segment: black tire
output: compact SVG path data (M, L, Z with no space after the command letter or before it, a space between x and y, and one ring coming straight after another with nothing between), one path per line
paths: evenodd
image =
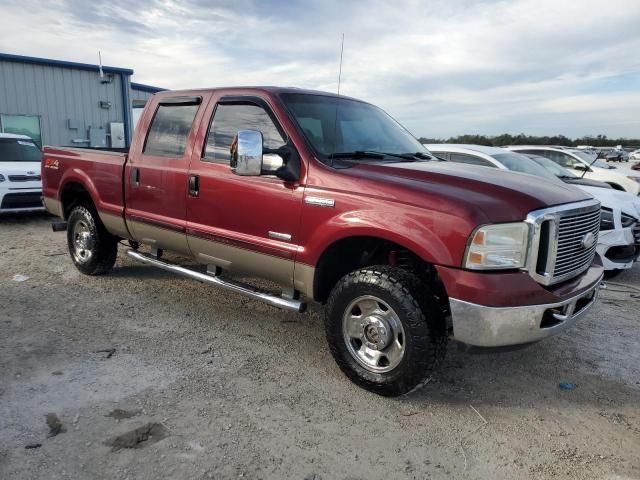
M415 275L400 269L387 266L372 266L348 274L338 281L330 294L326 307L326 336L332 354L339 367L353 382L365 389L384 396L396 396L406 394L421 387L426 383L445 357L447 341L446 321L439 305L428 286L422 283ZM403 353L399 362L392 370L381 373L372 371L361 364L350 350L349 343L353 338L347 340L347 335L343 329L343 322L347 315L354 315L347 310L356 299L370 296L379 299L390 308L402 325L402 337Z
M609 279L610 279L614 278L618 276L623 272L624 272L624 269L613 269L611 270L605 270L604 273L604 278Z
M80 205L73 208L68 217L67 234L67 239L70 255L77 269L85 275L102 275L111 270L116 260L118 239L109 233L101 222L96 211L92 208ZM78 247L78 241L81 236L85 239L82 248Z

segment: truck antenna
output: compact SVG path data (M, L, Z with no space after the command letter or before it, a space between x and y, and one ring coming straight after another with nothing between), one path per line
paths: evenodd
M342 33L341 49L340 54L339 72L337 93L338 95L340 94L341 76L343 57L344 41L344 33Z
M340 96L341 75L343 55L344 45L344 33L343 31L342 36L340 55L339 72L338 80L337 95ZM333 143L332 154L335 153L336 142L337 128L338 105L338 101L336 98L335 113L334 122ZM333 156L331 159L331 167L333 167Z

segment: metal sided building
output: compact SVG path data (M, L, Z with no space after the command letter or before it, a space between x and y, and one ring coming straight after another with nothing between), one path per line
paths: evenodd
M134 117L139 116L140 108L152 94L163 89L131 83L132 69L95 65L0 53L0 132L27 134L40 145L64 146L107 147L117 148L129 146L135 124Z

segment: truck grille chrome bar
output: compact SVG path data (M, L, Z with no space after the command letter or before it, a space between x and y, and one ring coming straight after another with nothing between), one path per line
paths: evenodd
M595 255L600 225L600 203L595 200L587 200L581 202L558 206L535 211L529 214L526 221L531 225L530 234L530 248L527 259L527 269L532 278L544 285L551 285L575 277L589 268Z

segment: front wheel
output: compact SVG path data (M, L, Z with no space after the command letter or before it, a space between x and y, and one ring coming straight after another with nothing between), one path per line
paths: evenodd
M95 211L84 206L75 206L68 217L67 236L68 247L72 260L80 272L89 275L100 275L108 272L116 262L118 239L110 234L102 224Z
M341 279L331 292L326 308L326 335L332 355L343 372L356 384L375 393L386 396L396 396L408 393L419 388L428 381L445 356L447 339L446 324L441 308L429 288L411 273L389 266L374 266L352 272Z

